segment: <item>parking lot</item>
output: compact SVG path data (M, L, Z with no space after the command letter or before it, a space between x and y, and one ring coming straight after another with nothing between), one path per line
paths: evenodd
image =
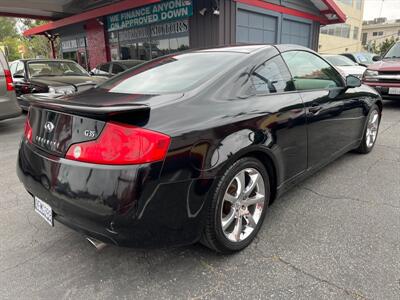
M24 117L0 122L0 191L0 299L49 299L138 298L154 299L167 298L200 299L219 298L338 299L399 299L400 289L400 102L385 102L384 112L377 143L373 152L368 155L348 154L333 163L280 198L269 208L264 225L256 241L239 254L228 256L217 255L200 245L169 249L128 249L109 246L100 251L91 246L82 236L58 223L52 228L34 212L32 200L20 184L15 172L18 143L23 130Z

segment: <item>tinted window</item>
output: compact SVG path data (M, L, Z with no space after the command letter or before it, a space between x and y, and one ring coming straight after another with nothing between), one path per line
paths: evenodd
M314 54L304 51L290 51L282 54L282 55L288 66L292 74L294 80L294 84L297 90L303 90L326 89L344 86L342 78L338 72L321 58Z
M116 74L120 73L124 71L123 67L118 64L114 63L112 67L112 72L110 73L115 74Z
M109 72L109 68L110 64L104 64L100 66L99 69L101 71L100 73L104 72L107 73Z
M257 93L279 93L294 90L292 79L290 74L285 64L280 56L277 56L267 61L256 69L253 73L251 77L253 85Z
M141 65L138 67L125 72L107 81L98 87L117 93L141 94L178 93L193 88L209 79L220 72L225 70L241 59L246 54L231 52L196 52L192 53L171 55L160 58Z

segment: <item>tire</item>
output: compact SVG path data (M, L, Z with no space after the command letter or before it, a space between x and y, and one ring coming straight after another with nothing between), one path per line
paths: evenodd
M209 199L206 216L206 221L200 242L207 247L217 252L224 253L231 253L239 251L245 248L250 244L261 228L270 199L270 185L269 176L263 164L257 159L250 157L246 157L237 161L225 171L224 175L219 179L214 190ZM222 228L224 224L227 228ZM244 189L239 188L244 186Z
M381 116L381 112L377 105L373 105L367 117L365 129L363 133L363 137L359 146L355 151L361 154L366 154L372 151L373 148L376 142L377 136L378 136L380 120ZM368 134L369 130L371 130L372 126L371 121L374 117L372 116L377 116L376 125L374 125L374 126L376 133L372 143L369 139Z

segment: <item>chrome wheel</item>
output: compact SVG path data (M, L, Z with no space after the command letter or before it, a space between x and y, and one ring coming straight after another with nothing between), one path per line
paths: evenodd
M379 123L379 114L375 109L371 114L368 121L366 133L366 146L369 148L371 148L374 144L377 136Z
M232 242L240 242L246 239L255 229L261 218L265 203L265 187L264 180L260 172L253 168L247 168L240 171L230 182L225 192L221 209L221 224L223 232L226 238Z

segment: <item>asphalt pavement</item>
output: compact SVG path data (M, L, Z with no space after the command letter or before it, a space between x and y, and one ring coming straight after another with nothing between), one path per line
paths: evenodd
M229 256L218 255L199 245L177 248L144 250L121 248L109 246L98 252L79 234L58 223L52 229L33 209L33 201L19 182L15 170L18 144L23 131L24 117L0 122L0 299L193 299L400 299L400 102L385 102L384 111L377 143L373 152L367 155L348 153L293 189L276 201L269 209L263 226L255 242L241 253Z

